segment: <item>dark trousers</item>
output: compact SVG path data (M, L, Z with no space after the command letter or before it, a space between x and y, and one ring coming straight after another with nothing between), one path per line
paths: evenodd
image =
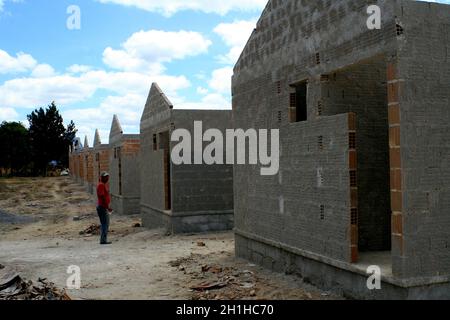
M103 244L107 243L108 232L109 230L110 218L107 209L104 208L100 206L97 207L97 212L100 219L101 227L101 234L100 243Z

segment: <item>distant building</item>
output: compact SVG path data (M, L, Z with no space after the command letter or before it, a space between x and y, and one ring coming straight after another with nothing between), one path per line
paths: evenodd
M99 132L97 129L95 132L94 144L93 149L93 176L94 184L96 187L99 181L100 181L100 177L102 172L109 172L109 161L110 149L109 144L102 144ZM96 193L96 188L94 188L93 192Z
M118 214L139 214L140 210L140 172L139 161L140 139L138 134L133 135L129 134L124 134L118 118L115 114L112 122L109 140L110 152L109 158L110 187L110 191L112 199L112 207Z
M69 150L69 166L71 173L71 175L76 182L80 183L83 181L84 173L83 167L84 165L82 160L83 145L80 138L76 137L73 142L72 146Z
M140 156L141 186L141 212L144 227L153 228L163 227L172 233L184 233L229 230L233 228L233 169L231 165L174 165L171 160L171 152L174 145L171 141L171 133L178 128L185 129L193 133L194 121L202 121L204 129L213 128L223 130L231 126L231 111L173 110L173 106L155 82L151 88L141 121L141 152Z
M86 187L89 193L93 193L94 189L94 180L93 176L94 174L93 170L94 160L93 148L90 148L89 145L87 136L86 135L84 145L81 154L83 158L83 164L84 166L83 171L83 175L82 179L83 183Z

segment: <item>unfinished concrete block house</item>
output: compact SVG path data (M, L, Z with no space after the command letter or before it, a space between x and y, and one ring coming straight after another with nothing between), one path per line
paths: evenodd
M76 172L76 182L80 184L84 183L83 182L84 172L84 165L83 148L82 148L76 152L76 165L77 163Z
M94 188L93 169L93 162L94 158L93 152L93 148L90 148L87 136L86 136L82 152L81 154L83 158L83 176L81 180L82 183L86 188L89 193L93 193Z
M233 229L233 167L229 165L174 165L171 160L171 151L175 144L171 142L171 134L176 128L186 129L194 136L194 121L202 121L204 130L211 128L222 130L231 127L231 111L173 110L173 106L161 90L157 84L153 84L150 91L140 124L141 136L141 152L140 157L141 179L141 213L144 227L153 228L164 227L171 233L185 233L224 230Z
M94 184L96 187L100 179L101 172L109 172L109 161L110 149L109 144L102 144L99 132L97 129L95 132L93 151L93 174ZM95 194L97 188L94 188L93 193Z
M232 86L234 128L280 129L280 173L276 176L263 178L253 166L234 166L236 254L276 270L297 273L315 284L329 288L340 288L349 295L359 298L448 298L450 294L450 75L450 5L401 0L378 1L372 0L270 0L235 67ZM369 290L366 285L368 265L378 265L382 272L382 290ZM382 28L369 30L367 8L375 4L381 8Z
M80 138L76 137L78 138L75 138L72 144L69 149L69 168L71 177L76 181L78 179L79 173L79 152L81 151L82 147Z
M118 214L139 214L140 210L140 179L139 160L140 140L139 135L124 134L121 126L118 117L114 115L111 127L109 140L110 152L109 156L110 190L112 203L112 207Z

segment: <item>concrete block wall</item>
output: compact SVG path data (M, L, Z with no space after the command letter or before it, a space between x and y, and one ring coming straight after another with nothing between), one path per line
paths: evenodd
M391 213L390 190L389 151L388 99L386 74L387 62L385 56L379 56L356 64L322 77L321 86L321 113L325 116L347 112L352 112L356 114L357 122L357 139L356 143L358 151L358 181L359 251L389 251L391 247Z
M397 57L390 63L389 74L390 140L391 152L391 186L393 214L393 240L394 270L405 278L418 276L440 278L450 276L450 142L448 138L450 133L450 6L430 3L424 4L411 1L402 1L398 17L399 31L399 49Z
M146 104L142 115L140 128L141 146L140 154L141 172L141 210L143 226L149 228L165 228L171 233L171 223L172 219L171 208L171 202L169 205L167 190L171 189L171 182L165 175L165 163L167 156L167 146L161 148L159 141L159 133L170 131L172 126L172 120L173 106L164 94L157 84L152 84Z
M141 209L144 216L146 211L156 209L163 211L166 209L164 191L165 187L164 182L164 176L162 168L162 165L164 161L164 150L153 151L153 130L143 130L141 133L141 144L140 163L142 164L140 168L141 172ZM152 226L152 223L147 226Z
M69 152L69 166L70 176L73 177L74 171L74 157L72 149L70 149Z
M139 161L140 141L139 136L124 136L124 143L122 148L123 164L123 178L122 185L123 191L123 212L127 213L140 214L140 191L141 193L140 184L140 165Z
M109 172L110 167L109 166L109 158L110 152L109 145L107 145L101 144L103 145L98 145L94 147L93 154L94 161L93 162L93 175L94 183L95 187L93 191L95 195L96 189L96 187L100 179L100 176L103 171Z
M170 223L169 211L166 204L166 198L165 194L166 184L163 167L164 163L165 151L157 147L158 133L170 130L171 126L172 109L172 105L157 84L153 84L150 90L148 98L142 115L140 127L140 137L141 141L139 161L141 165L140 167L141 185L141 210L143 225L148 228L154 228L168 226ZM154 139L154 138L156 138L156 145Z
M139 162L140 140L139 135L124 135L121 129L118 120L114 118L110 138L110 147L111 149L109 163L110 177L110 189L112 200L112 206L115 211L120 214L138 214L140 211L140 169ZM117 132L114 127L120 128Z
M140 139L138 135L125 135L123 139L123 145L122 150L121 148L124 164L124 176L129 177L123 181L123 190L124 194L128 193L130 196L139 197L140 193L140 165L139 161L140 143Z
M351 66L375 57L389 56L396 51L395 19L396 1L345 1L270 1L248 43L234 69L233 84L233 119L235 128L280 128L281 152L281 170L277 177L260 177L258 168L247 166L235 166L235 211L236 229L243 234L253 234L321 256L326 256L340 261L355 262L358 253L355 247L360 241L357 229L351 227L351 209L356 195L349 185L350 165L349 130L345 113L357 110L358 104L353 101L342 101L341 110L334 110L325 93L337 94L339 87L338 83L324 85L324 79L340 69L342 76L355 76L355 82L359 81L357 72L341 71ZM292 85L307 80L308 121L296 123L290 121L290 96L293 91ZM367 30L367 4L379 4L383 13L383 30ZM380 118L385 120L384 134L385 139L384 156L386 161L388 149L387 112L381 112ZM368 82L378 82L386 72L380 62L380 68ZM375 104L380 108L382 88L373 93ZM388 170L384 167L385 193L389 198ZM373 117L378 116L376 110L370 110L370 103L359 108L369 109ZM356 136L360 139L358 129L363 130L361 137L370 130L356 126ZM369 214L367 220L362 217L361 227L371 222ZM379 237L389 238L389 229ZM358 121L369 123L368 119L357 117ZM389 217L389 210L383 210L384 217ZM389 220L384 219L382 225L388 225ZM339 112L345 115L330 116ZM383 99L387 110L387 98ZM390 203L385 200L385 207ZM322 147L318 148L319 140Z
M199 111L172 110L172 105L164 95L157 85L153 83L141 122L141 208L144 227L165 227L170 233L202 232L218 230L230 230L233 226L233 195L232 166L174 165L170 162L170 154L176 143L169 142L172 131L179 128L186 129L193 135L193 129L194 121L202 121L205 129L231 127L230 121L231 111Z
M445 137L449 132L448 122L450 32L449 24L450 6L403 0L383 1L272 1L268 4L234 70L232 90L234 127L243 128L280 128L282 149L279 181L283 181L291 140L296 139L309 146L308 135L300 131L293 133L290 121L289 96L293 90L290 85L308 80L308 122L312 123L316 120L335 113L352 111L357 113L357 163L359 228L358 242L361 250L381 250L392 246L392 270L394 277L401 279L421 278L431 283L450 280L448 241L450 222L447 206L450 200L449 185L446 180L448 168L448 148ZM344 260L348 252L337 250L338 254L331 252L328 246L318 247L304 240L288 244L283 227L295 225L292 217L277 217L281 204L277 206L276 195L285 205L287 192L279 189L275 180L258 176L255 168L235 166L235 216L238 233L237 248L241 238L249 239L253 236L275 243L280 247L291 247L321 256ZM366 8L372 4L380 5L383 19L381 30L368 30ZM307 154L299 155L295 163L305 171L299 184L304 188L311 185L315 166L308 162ZM297 229L299 234L315 226L305 219ZM323 243L329 239L329 233L319 231L316 236ZM337 207L332 198L327 200L325 206ZM337 76L336 83L326 83L335 72ZM303 203L314 202L314 194L310 194ZM270 221L270 228L257 222L262 220ZM263 215L259 210L262 206L269 208ZM387 160L386 143L389 147L389 164ZM344 85L344 96L337 95ZM379 204L375 199L384 194ZM347 88L348 83L354 83L353 88ZM387 221L390 215L392 220L390 227ZM254 198L249 190L256 190ZM393 233L389 242L389 229ZM305 123L293 126L309 126ZM359 96L364 93L364 102Z
M84 150L82 154L84 158L84 167L85 165L83 172L84 173L83 180L88 192L93 194L94 182L93 176L94 174L94 157L93 150L92 148L88 148Z
M84 156L82 152L81 151L78 155L78 169L77 182L82 185L84 185L84 182L85 162Z
M266 243L263 239L243 237L236 234L236 254L241 257L254 262L276 272L284 272L302 277L303 281L307 283L312 283L326 290L339 293L348 298L353 299L384 300L423 300L427 299L436 300L447 300L450 289L450 282L440 282L431 286L423 283L410 286L404 283L400 283L393 278L382 278L382 290L367 290L367 275L364 270L356 268L351 265L341 265L322 257L322 259L313 259L307 255L296 250L288 251L284 249L276 243Z
M240 235L253 234L310 252L331 257L335 259L350 262L352 258L351 227L351 208L349 138L349 114L343 114L331 117L324 117L314 121L291 124L283 136L281 164L281 170L277 176L269 177L260 176L259 168L250 166L235 166L234 180L237 191L235 195L235 208L236 232ZM323 142L323 146L319 146L319 136Z
M74 152L72 156L73 158L73 173L72 175L75 181L78 181L79 173L79 157L77 152Z
M78 181L79 181L80 175L80 162L79 153L77 152L74 157L75 163L75 180Z
M233 165L181 165L177 166L172 164L172 169L173 211L178 212L224 211L233 212ZM195 111L175 110L173 113L173 129L182 128L188 130L191 134L193 139L194 125L194 121L201 121L203 125L203 131L213 128L222 131L225 138L225 130L231 128L231 111ZM171 143L171 149L177 144ZM203 143L204 147L209 143Z

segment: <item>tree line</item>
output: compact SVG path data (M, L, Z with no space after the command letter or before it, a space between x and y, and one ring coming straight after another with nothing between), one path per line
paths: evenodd
M40 108L35 110L27 116L29 126L27 129L21 122L3 122L0 126L0 174L11 176L30 176L47 175L48 170L55 167L64 168L68 168L68 151L72 143L76 136L77 130L73 121L64 127L63 119L55 103L53 102L46 108Z

